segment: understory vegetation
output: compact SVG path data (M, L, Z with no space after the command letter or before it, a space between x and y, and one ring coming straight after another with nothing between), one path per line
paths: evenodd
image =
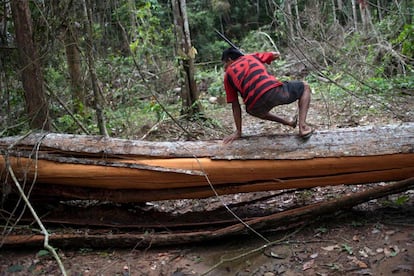
M399 105L412 103L414 87L414 71L413 67L414 41L413 7L409 1L343 1L256 1L255 5L250 1L192 1L186 4L195 58L195 78L199 95L197 101L202 107L202 111L188 118L183 111L182 96L183 78L178 65L180 61L189 57L177 50L170 1L108 1L89 3L93 12L92 33L94 63L106 127L110 136L114 137L151 139L150 132L165 121L182 122L195 121L202 127L223 127L214 115L227 108L224 102L223 71L220 59L221 53L228 45L217 36L214 30L219 29L245 52L280 50L282 58L268 67L280 80L301 79L310 83L316 98L323 99L328 111L334 104L354 114L373 116L385 112L402 121L410 121L409 115L399 110ZM30 2L33 24L34 39L39 50L50 117L53 132L99 134L95 106L96 95L93 91L91 80L91 65L86 53L88 40L83 32L87 25L79 7L69 1L63 1L57 6L47 2ZM20 81L21 72L18 65L18 51L15 47L14 28L8 1L1 1L0 14L4 15L0 49L1 66L0 85L2 92L0 96L0 137L26 133L30 128L25 103L24 89ZM74 84L73 72L68 63L68 37L72 37L79 55L78 82ZM357 5L357 14L352 14L351 2ZM74 97L74 87L78 87L81 98ZM59 13L62 8L66 13Z

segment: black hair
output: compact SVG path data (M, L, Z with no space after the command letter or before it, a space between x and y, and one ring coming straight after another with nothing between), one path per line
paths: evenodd
M241 52L241 51L235 48L231 47L223 51L221 60L223 61L227 61L229 59L235 60L240 57L245 55Z

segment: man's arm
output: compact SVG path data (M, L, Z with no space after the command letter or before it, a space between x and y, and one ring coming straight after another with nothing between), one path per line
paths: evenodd
M242 129L242 124L241 107L239 102L237 98L236 100L232 102L232 106L233 116L236 127L236 132L229 136L224 139L223 141L225 144L233 142L233 141L238 139L241 137Z

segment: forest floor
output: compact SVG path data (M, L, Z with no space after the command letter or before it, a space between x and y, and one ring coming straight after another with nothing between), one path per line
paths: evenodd
M266 276L281 275L414 275L414 190L363 203L351 209L320 217L299 226L280 230L280 225L259 232L273 244L264 249L260 248L267 242L254 233L201 243L166 247L130 248L59 248L58 253L69 275L171 275L175 276L194 275L262 275ZM413 97L407 95L393 100L398 101L391 105L391 110L384 110L376 101L372 104L358 103L344 98L340 102L315 94L309 112L308 122L318 131L323 129L372 125L398 124L404 121L414 122ZM0 275L60 275L56 261L41 248L32 249L28 248L11 249L1 248L0 255ZM210 119L204 123L180 121L186 129L202 140L220 139L231 133L234 128L230 106L215 105L206 108L206 117ZM291 194L282 198L270 198L258 205L253 205L252 208L283 208L287 206L296 206L323 201L329 198L350 194L363 189L364 185L315 188ZM165 211L182 213L209 209L221 202L216 198L197 200L183 200L147 203L147 205ZM243 114L244 135L260 135L298 131L274 123L262 121ZM153 140L177 140L177 133L183 133L172 121L166 121L158 125L147 137ZM258 193L232 195L222 198L227 204L240 202L259 196ZM296 111L296 104L274 109L288 117L293 117ZM146 133L137 133L138 138Z

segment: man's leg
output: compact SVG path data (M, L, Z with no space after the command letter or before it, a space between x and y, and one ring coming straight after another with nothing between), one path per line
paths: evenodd
M254 109L250 111L246 110L249 114L260 119L267 120L279 123L294 128L297 126L298 120L297 116L296 116L290 120L285 119L275 115L270 112L274 107L296 101L299 97L292 97L288 90L281 86L280 86L273 89L268 92L258 100Z
M300 136L304 136L311 133L313 131L311 127L306 124L306 120L308 111L309 110L311 95L311 90L309 84L303 81L304 85L304 91L302 95L299 99L298 101L299 111L299 134Z
M252 115L261 119L266 120L277 122L282 124L285 125L295 128L297 124L296 118L290 121L288 121L282 118L272 114L269 112L266 113L261 115Z

